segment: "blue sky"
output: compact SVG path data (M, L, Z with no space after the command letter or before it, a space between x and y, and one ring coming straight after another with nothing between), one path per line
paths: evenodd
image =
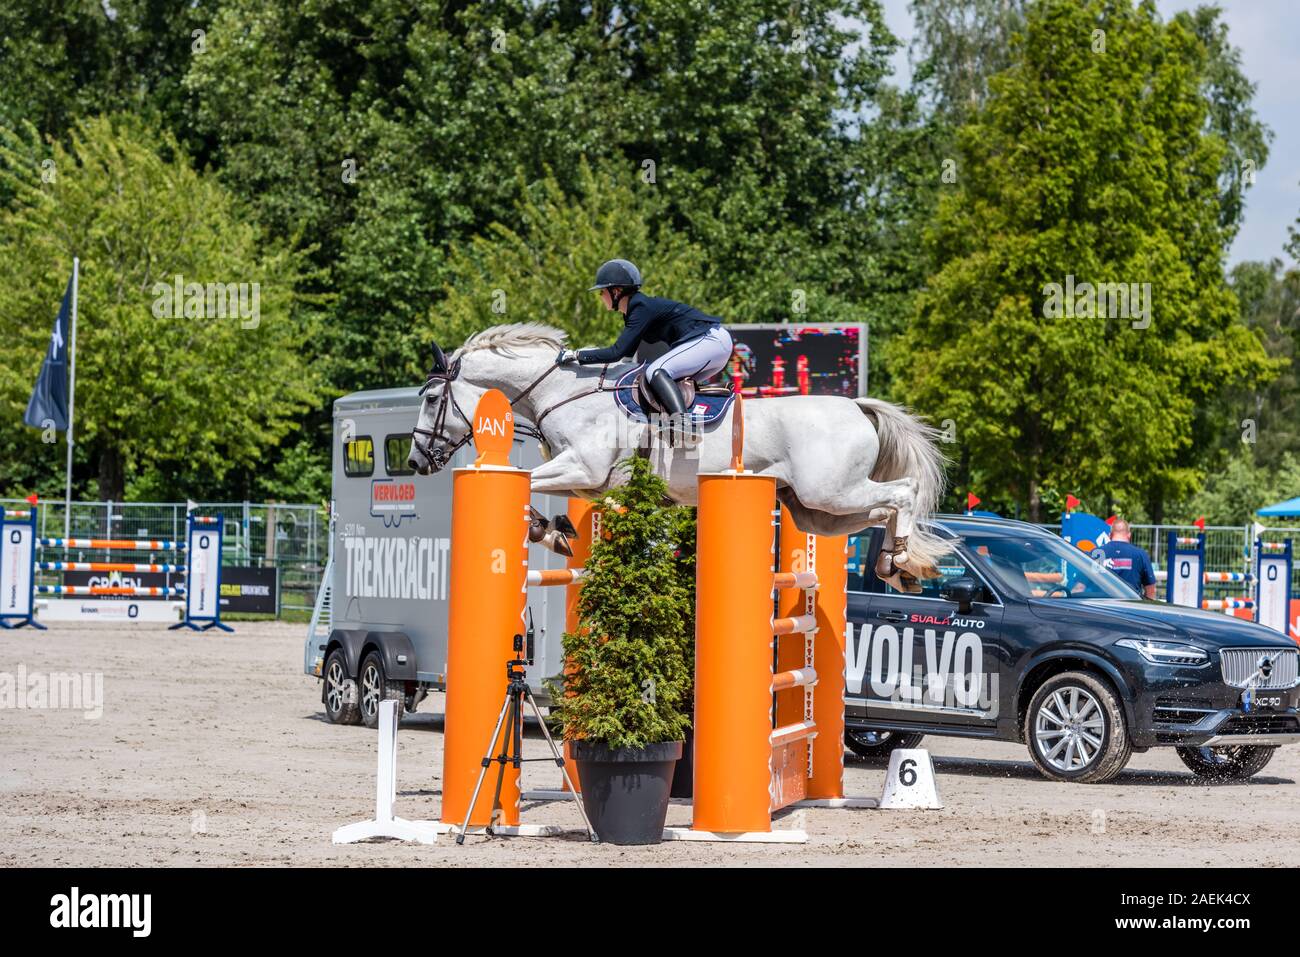
M1217 0L1232 43L1241 50L1244 72L1256 86L1254 109L1274 133L1268 164L1259 171L1255 185L1247 193L1245 219L1227 258L1229 265L1245 260L1288 259L1281 248L1287 237L1287 229L1300 214L1300 4L1297 0ZM908 0L883 0L887 25L905 44L894 60L899 83L906 83L911 74L905 49L914 32ZM1156 0L1163 17L1204 4L1192 0Z

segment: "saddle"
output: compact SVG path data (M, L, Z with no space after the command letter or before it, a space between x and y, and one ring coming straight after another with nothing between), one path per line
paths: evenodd
M650 415L662 414L666 412L649 387L649 383L645 375L645 364L639 364L618 378L615 388L616 403L630 418L642 420ZM685 406L705 424L724 416L734 397L730 389L722 385L698 387L691 377L676 380L681 389Z

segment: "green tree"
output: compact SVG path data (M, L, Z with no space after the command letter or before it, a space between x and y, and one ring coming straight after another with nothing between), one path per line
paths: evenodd
M1276 463L1284 452L1300 453L1300 372L1295 365L1300 349L1300 269L1283 270L1281 261L1276 259L1268 263L1245 262L1233 267L1229 278L1239 303L1242 323L1259 336L1267 353L1279 367L1279 374L1270 382L1254 390L1226 389L1220 401L1223 406L1222 417L1227 423L1222 445L1231 454L1236 454L1243 441L1254 445L1255 459L1261 463Z
M0 0L0 127L15 129L29 121L44 135L63 137L77 117L101 112L134 111L156 120L194 150L204 145L191 137L188 99L181 80L206 40L200 32L209 26L219 0L114 0L110 4L83 0L46 0L38 5L23 0Z
M614 252L644 264L647 292L693 302L707 311L727 313L729 303L706 299L703 252L683 235L661 225L662 194L639 186L631 175L610 170L595 172L584 166L580 172L581 194L566 197L553 175L527 189L509 220L518 227L493 222L485 234L451 250L445 298L433 309L431 321L423 326L424 333L444 345L457 345L475 331L504 322L543 321L565 330L575 345L605 345L614 340L622 326L622 316L604 308L590 288L594 264L611 257Z
M1300 491L1300 458L1289 451L1270 461L1263 460L1248 447L1241 446L1228 458L1223 466L1209 475L1203 487L1173 510L1178 521L1189 522L1203 515L1209 524L1226 525L1242 525L1257 520L1255 514L1260 508L1297 496Z
M681 740L690 726L693 662L692 592L685 575L690 567L681 559L681 549L691 544L674 537L683 531L683 506L664 506L668 488L644 459L630 458L624 464L628 481L600 500L602 536L593 541L579 600L579 631L563 635L565 658L571 664L561 685L553 682L551 690L565 738L598 741L612 748L637 748L654 743Z
M81 261L77 354L76 436L82 480L93 473L100 497L120 500L136 479L177 498L210 492L235 469L259 469L265 455L293 433L297 416L320 401L316 377L299 349L314 332L294 311L303 277L302 254L263 236L226 190L211 177L196 172L174 138L127 116L81 120L70 133L71 146L44 142L29 126L24 136L7 130L0 145L0 177L15 199L0 215L0 333L14 358L0 370L0 397L9 410L0 433L7 462L20 462L23 472L0 481L12 491L61 486L62 449L19 423L47 343L53 315L76 255ZM227 284L245 284L244 312L223 315L211 282L223 284L222 294L237 292ZM173 296L175 282L203 284ZM53 161L53 181L43 180L45 158Z
M910 6L915 22L915 33L910 52L915 64L913 84L924 90L936 116L949 130L954 130L980 109L988 96L988 78L1010 65L1012 35L1023 31L1025 0L912 0Z
M1285 251L1290 255L1292 259L1300 262L1300 227L1300 217L1297 217L1296 223L1288 227L1288 240L1284 246Z
M338 388L385 385L418 375L427 361L414 332L458 272L451 251L499 222L510 226L524 187L552 177L567 197L584 192L582 159L638 177L639 188L659 193L659 220L707 252L705 302L730 302L730 321L894 319L920 274L896 281L897 268L915 264L913 236L890 228L892 220L913 220L915 115L884 83L897 41L887 30L878 0L789 3L772 0L664 0L586 7L556 0L526 5L503 0L435 7L376 0L270 7L251 0L227 0L209 31L209 52L195 58L185 85L198 101L197 127L214 141L220 174L279 236L300 225L321 245L315 259L336 299L319 345L327 377ZM573 272L588 273L601 259L627 252L616 243ZM341 163L354 159L356 176L345 183Z
M1217 179L1226 147L1221 137L1207 131L1207 106L1201 94L1202 43L1180 21L1162 25L1150 3L1044 0L1028 9L1025 32L1013 41L1012 67L991 79L987 105L958 135L963 175L941 201L927 244L931 261L942 264L920 296L913 325L891 350L906 399L936 420L953 419L959 444L957 487L1006 488L1039 520L1044 486L1144 502L1158 522L1165 500L1188 494L1199 482L1197 466L1219 423L1208 422L1203 409L1226 383L1252 384L1275 371L1256 336L1242 325L1222 271L1228 233L1221 221ZM1131 283L1149 291L1148 308L1120 318L1103 304L1073 301L1092 317L1053 317L1053 283Z
M1219 171L1220 201L1220 224L1230 244L1244 215L1245 192L1267 160L1273 133L1259 118L1250 105L1257 87L1244 75L1240 50L1229 41L1227 24L1221 21L1222 10L1216 5L1204 5L1189 11L1181 11L1172 18L1173 23L1192 33L1200 42L1188 48L1199 79L1201 95L1208 108L1205 119L1206 129L1223 141L1224 148Z

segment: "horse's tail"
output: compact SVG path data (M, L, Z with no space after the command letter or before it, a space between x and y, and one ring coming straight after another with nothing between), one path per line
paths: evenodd
M937 509L944 487L946 458L936 443L941 431L930 426L901 406L873 398L859 398L855 400L863 412L873 420L879 440L878 456L870 479L882 482L911 477L917 481L917 498L914 516L918 521L928 521ZM926 565L935 565L946 549L943 540L918 526L908 539L907 550L912 557Z

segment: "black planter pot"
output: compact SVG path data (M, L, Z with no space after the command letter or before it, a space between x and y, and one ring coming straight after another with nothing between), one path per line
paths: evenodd
M681 758L677 761L672 779L670 797L681 799L689 799L693 797L693 729L688 729L685 733Z
M571 741L572 754L578 770L584 808L600 840L617 845L636 845L661 842L675 766L682 753L682 742L655 743L642 748L611 749L600 742Z

